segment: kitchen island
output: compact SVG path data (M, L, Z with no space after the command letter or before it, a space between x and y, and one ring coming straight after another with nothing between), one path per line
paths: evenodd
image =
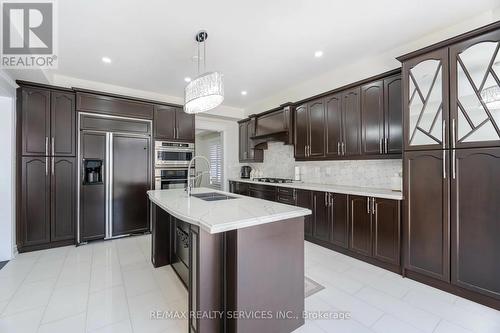
M234 333L259 332L288 333L303 325L304 297L304 216L312 214L309 209L203 188L195 188L190 197L181 189L147 191L151 202L153 241L152 260L155 267L171 265L187 287L189 300L189 333L229 332Z

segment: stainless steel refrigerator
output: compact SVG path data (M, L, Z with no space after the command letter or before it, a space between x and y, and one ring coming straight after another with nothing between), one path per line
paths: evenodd
M80 188L79 192L78 219L78 243L99 239L109 239L136 233L141 233L149 231L149 207L146 193L151 187L151 171L152 167L151 150L151 121L147 120L83 113L79 113L79 171L78 183Z

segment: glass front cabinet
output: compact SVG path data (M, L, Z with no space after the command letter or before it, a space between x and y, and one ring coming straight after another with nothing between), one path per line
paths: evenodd
M500 146L500 31L497 30L404 61L403 65L404 91L405 151L420 150Z
M496 30L487 34L450 46L450 113L452 124L451 138L452 142L452 148L481 147L500 146L500 55L499 51L500 39L500 31Z

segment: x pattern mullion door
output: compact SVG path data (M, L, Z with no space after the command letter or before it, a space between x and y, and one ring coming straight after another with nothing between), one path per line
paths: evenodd
M414 60L413 64L405 64L409 68L406 70L407 90L406 94L407 102L406 109L407 139L406 143L407 149L418 148L432 149L444 147L446 142L444 134L444 125L447 119L447 97L444 93L447 82L445 75L447 75L446 56L446 50L441 50L424 58Z
M456 147L500 145L500 56L499 52L500 46L498 39L500 33L496 32L496 40L483 41L464 48L452 51L453 72L452 77L456 78L452 86L452 110L457 122L456 133L452 133Z

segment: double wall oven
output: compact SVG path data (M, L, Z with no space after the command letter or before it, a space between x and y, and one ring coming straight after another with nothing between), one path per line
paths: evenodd
M194 147L194 143L186 143L162 141L155 141L155 189L166 189L185 188L187 185L187 179L189 174L194 175L194 164L190 170L188 170L189 163L195 152Z

